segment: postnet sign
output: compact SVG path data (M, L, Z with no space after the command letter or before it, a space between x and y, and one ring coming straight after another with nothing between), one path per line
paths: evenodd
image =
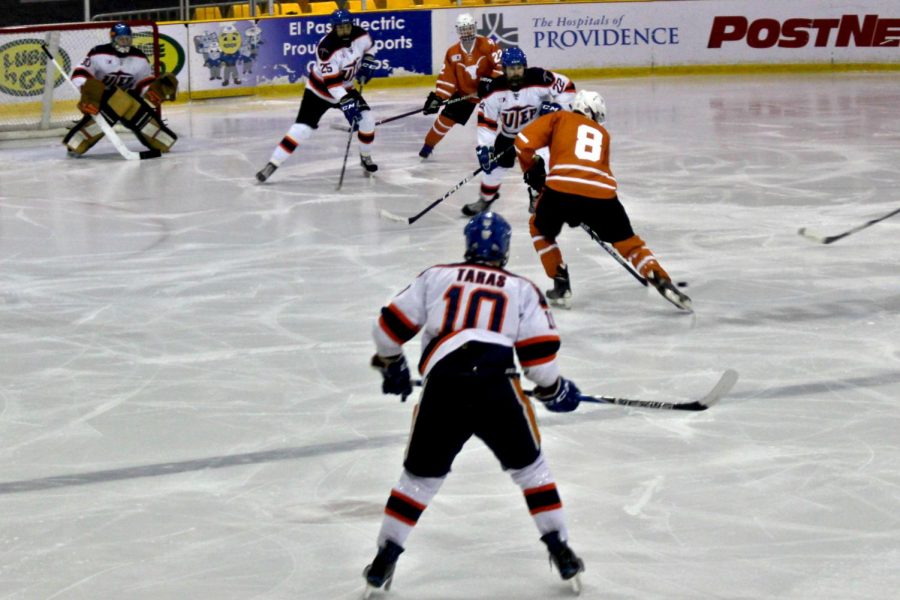
M750 19L740 15L715 17L712 24L707 47L713 49L733 45L744 45L754 49L824 47L841 48L851 47L864 48L900 47L900 18L886 18L871 14L863 15L846 14L836 18L790 18L782 20L771 18Z

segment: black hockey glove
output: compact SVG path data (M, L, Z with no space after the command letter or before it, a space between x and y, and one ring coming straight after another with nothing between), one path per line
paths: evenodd
M476 149L476 153L479 163L485 174L489 174L497 165L493 147L487 146L478 146Z
M443 102L439 96L435 92L431 91L426 100L423 108L423 112L425 115L434 114L438 112Z
M534 164L524 173L523 177L524 181L529 187L537 192L541 192L545 186L546 176L545 164L542 158L536 155Z
M560 377L557 381L555 385L545 388L537 387L534 391L534 397L543 403L547 409L553 412L570 412L576 410L581 400L581 393L577 386L570 380Z
M481 77L478 84L477 89L477 94L479 98L483 98L491 93L492 77Z
M366 83L371 80L378 66L378 61L371 55L365 54L362 59L361 63L356 75L356 79L361 85Z
M377 354L373 355L371 362L371 366L379 371L383 377L382 390L383 394L395 394L401 396L401 401L405 401L408 396L412 393L412 385L410 377L410 373L408 365L403 354L392 357L382 357Z

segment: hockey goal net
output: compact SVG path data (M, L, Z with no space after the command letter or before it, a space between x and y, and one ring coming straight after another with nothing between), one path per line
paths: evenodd
M0 137L26 137L44 132L58 130L82 118L76 107L79 96L44 53L41 47L44 43L69 75L94 46L110 43L109 31L114 22L84 23L0 28ZM133 45L147 54L158 76L160 72L159 30L153 21L127 21L133 32Z

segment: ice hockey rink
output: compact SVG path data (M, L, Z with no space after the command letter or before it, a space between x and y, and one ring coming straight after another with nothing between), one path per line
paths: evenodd
M433 117L413 116L378 129L374 156L381 170L365 179L353 149L342 191L335 191L347 135L328 126L344 122L338 110L327 115L316 135L262 186L253 179L295 117L299 96L193 102L168 109L169 125L181 136L172 153L157 160L126 162L103 140L83 159L68 159L58 138L0 142L0 599L351 599L363 593L362 569L372 558L385 500L400 472L413 405L380 393L380 376L370 368L371 325L383 303L429 265L461 259L463 223L459 207L475 199L478 182L471 182L412 226L382 219L379 209L412 216L475 169L475 123L453 130L425 164L416 155ZM738 370L741 380L719 404L699 414L587 404L570 414L539 413L544 445L567 511L572 546L586 561L582 597L612 599L890 599L900 584L900 215L827 246L797 236L799 226L834 235L889 212L900 204L900 86L895 72L576 80L577 86L602 92L608 102L614 171L632 223L676 280L686 281L697 312L688 316L641 286L580 230L567 229L559 239L573 280L573 308L554 311L563 340L561 369L587 393L681 402L701 398L728 367ZM397 599L563 599L573 594L550 568L521 493L479 440L471 440L409 540L387 597ZM517 170L507 175L496 209L514 224L510 269L549 287L529 238L526 191ZM379 119L421 106L428 91L424 88L365 91ZM407 346L410 361L418 360L418 341Z

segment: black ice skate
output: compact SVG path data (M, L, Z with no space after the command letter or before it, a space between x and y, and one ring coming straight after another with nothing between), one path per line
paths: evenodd
M426 144L425 143L420 150L418 155L423 161L429 158L433 151L433 147Z
M262 169L256 175L257 180L261 183L265 182L275 171L278 167L274 163L270 162Z
M501 196L497 193L492 200L487 200L481 197L475 202L464 205L461 210L462 214L468 217L471 217L486 211L490 210L490 206Z
M378 552L372 563L365 568L363 572L367 586L363 597L368 599L374 590L383 588L386 591L390 590L395 566L400 554L404 552L403 548L394 542L387 540L385 544Z
M571 300L572 295L568 271L566 266L558 267L557 275L553 278L554 284L554 288L546 292L547 297L553 305L565 308L570 308Z
M559 572L562 579L570 582L575 593L580 593L581 589L581 584L579 574L585 570L583 561L570 549L566 542L560 540L558 532L551 532L541 537L541 541L547 546L552 564L554 564Z
M655 271L651 271L646 280L667 300L680 309L688 312L692 312L692 299L679 290L672 283L670 279L662 277Z
M365 169L366 175L370 175L378 170L378 166L373 161L370 155L366 154L367 155L360 154L360 160L361 166Z

